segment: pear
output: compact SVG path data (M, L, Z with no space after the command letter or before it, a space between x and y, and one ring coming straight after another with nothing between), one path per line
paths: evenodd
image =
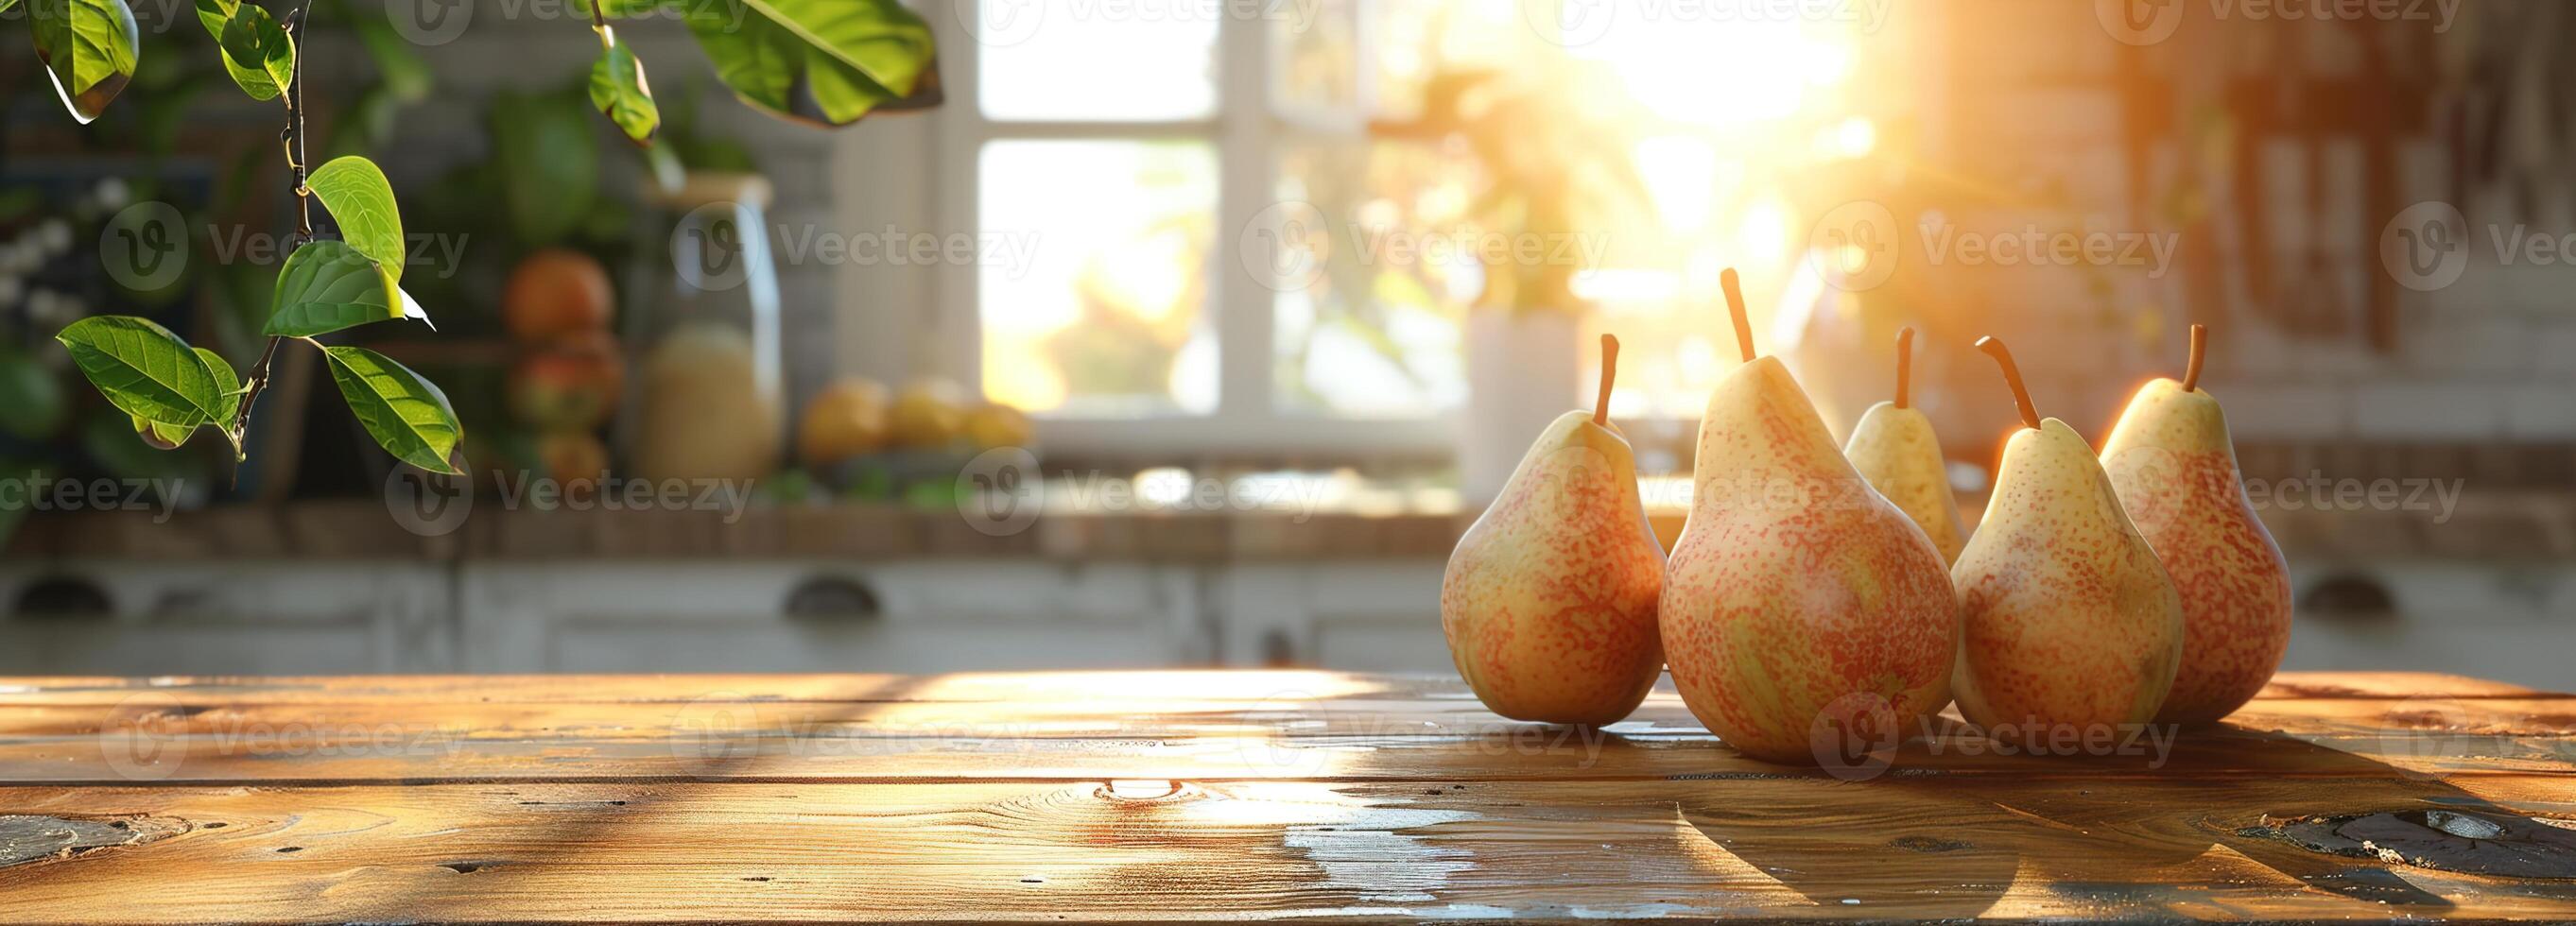
M1939 552L1921 529L1870 486L1843 456L1805 392L1776 357L1755 357L1736 273L1721 274L1744 360L1710 394L1698 435L1692 508L1669 563L1659 619L1669 668L1685 705L1707 728L1749 756L1777 763L1814 764L1854 759L1838 750L1847 741L1876 740L1889 748L1942 706L1959 633L1955 599Z
M1938 437L1927 418L1920 410L1910 407L1910 375L1913 328L1903 328L1898 335L1897 384L1893 401L1876 403L1864 413L1844 447L1844 455L1869 484L1924 530L1947 564L1955 561L1965 542Z
M1462 536L1446 566L1441 597L1442 624L1454 662L1480 700L1496 713L1513 719L1602 726L1623 719L1640 704L1660 673L1662 657L1656 614L1664 576L1664 554L1645 517L1631 446L1607 419L1618 342L1605 334L1601 387L1594 412L1570 411L1551 424L1529 450L1493 503Z
M2193 724L2217 721L2248 702L2270 678L2284 656L2290 633L2293 600L2285 559L2249 503L2219 401L2197 386L2206 346L2206 328L2193 325L2188 366L2181 382L2161 377L2145 385L2130 401L2102 450L2105 469L2119 499L2172 578L2182 601L2186 654L2157 720Z
M2003 741L2068 743L2152 720L2173 683L2184 645L2181 600L2154 551L2130 520L2089 443L2058 418L2040 419L2005 345L1990 336L1976 346L1997 358L2026 426L2007 441L1986 513L1952 569L1966 630L1953 687L1963 717Z

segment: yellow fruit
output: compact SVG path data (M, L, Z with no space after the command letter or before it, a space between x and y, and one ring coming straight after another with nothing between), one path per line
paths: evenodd
M1033 428L1027 416L1016 408L997 403L986 403L965 414L963 430L966 440L980 451L1004 447L1025 447L1033 441Z
M864 377L849 377L835 382L817 394L808 405L799 424L799 456L807 465L822 466L882 449L889 436L889 395L886 386Z
M964 423L962 389L949 381L927 377L908 385L897 398L891 411L889 424L892 444L902 447L928 449L946 448L957 441Z

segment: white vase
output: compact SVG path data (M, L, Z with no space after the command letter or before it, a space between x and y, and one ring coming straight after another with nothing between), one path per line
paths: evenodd
M1571 312L1532 309L1510 310L1470 310L1465 326L1467 398L1457 432L1457 460L1460 467L1462 502L1477 507L1494 500L1533 441L1557 417L1580 404L1580 353L1576 348L1580 322Z

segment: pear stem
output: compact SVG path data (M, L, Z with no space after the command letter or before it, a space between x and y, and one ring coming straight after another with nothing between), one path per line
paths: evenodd
M2202 371L2207 341L2207 330L2205 325L2193 324L2190 328L2190 345L2186 371L2181 385L2184 391L2189 392L2196 391L2196 385Z
M1904 409L1909 407L1912 347L1915 330L1909 326L1901 329L1897 337L1897 374L1895 395L1893 403L1895 408Z
M1748 318L1746 304L1741 290L1739 273L1733 268L1725 268L1721 274L1721 284L1728 306L1739 347L1742 361L1749 363L1757 358Z
M1593 424L1606 427L1609 422L1609 410L1619 348L1619 344L1614 335L1605 333L1601 337L1602 356L1600 381L1593 420Z
M2019 413L2027 427L2034 430L2042 429L2042 421L2035 409L2021 374L2007 346L1996 337L1986 336L1979 339L1974 346L1996 359L2013 394Z

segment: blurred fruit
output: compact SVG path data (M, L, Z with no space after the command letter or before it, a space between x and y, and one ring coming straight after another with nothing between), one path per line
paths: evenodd
M644 359L640 383L641 416L632 461L636 476L648 479L758 479L768 476L777 464L781 447L780 414L773 397L759 385L753 346L743 331L721 324L701 323L676 329L662 339Z
M1006 447L1025 447L1033 441L1033 429L1029 418L1016 408L998 403L986 403L966 413L962 427L966 440L980 451Z
M952 381L933 377L920 379L906 386L895 402L890 415L890 431L893 444L902 447L928 449L947 448L959 438L965 419L963 389Z
M595 490L600 479L606 475L609 454L603 443L590 430L548 433L539 439L537 453L545 475L560 487L582 486Z
M624 377L624 364L614 339L602 331L591 331L556 340L526 354L511 371L508 386L508 404L513 417L539 431L587 431L605 422L616 408Z
M527 256L515 267L505 285L502 302L504 321L511 335L523 344L539 344L567 335L606 329L613 309L613 292L607 272L589 255L562 248L547 248Z
M832 383L814 397L806 409L800 423L798 444L800 457L807 465L822 466L882 449L889 436L889 392L883 384L861 377L848 377Z

